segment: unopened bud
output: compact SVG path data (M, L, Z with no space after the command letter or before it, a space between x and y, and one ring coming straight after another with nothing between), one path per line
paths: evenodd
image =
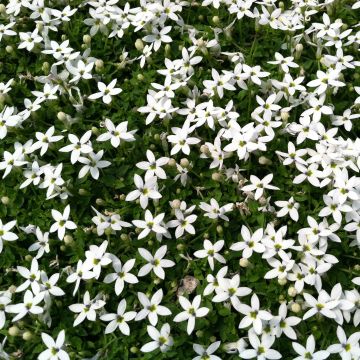
M171 166L172 167L176 166L176 160L172 158L170 158L167 165Z
M83 36L83 42L88 45L90 44L92 39L90 35L87 34Z
M31 262L33 258L32 255L28 254L25 256L25 261L30 262Z
M189 160L187 158L183 158L180 160L180 164L183 168L187 168L189 165Z
M294 288L296 287L290 286L288 290L288 295L291 297L295 297L297 294L297 290Z
M65 113L61 111L62 112L58 112L57 116L58 120L63 121L67 120L66 119L66 115Z
M222 177L221 173L215 172L216 173L212 173L212 180L217 181L221 181Z
M181 201L178 199L176 199L172 201L171 206L173 209L179 209L181 204Z
M137 353L138 352L138 348L135 346L134 346L130 348L130 352L133 353Z
M64 243L67 245L71 245L73 242L73 237L70 235L66 235L64 238Z
M258 161L260 165L271 165L272 163L272 161L264 156L261 156Z
M141 39L137 39L135 43L135 47L138 51L142 51L144 48L144 44L142 40Z
M249 260L246 258L242 258L239 260L239 264L240 266L245 268L248 267L249 264Z
M301 310L301 305L297 303L293 303L291 306L291 311L295 313L299 313Z
M31 340L33 336L32 332L28 331L25 331L22 336L23 340L27 341Z
M281 118L284 123L288 123L287 122L289 118L289 116L290 116L288 111L281 111Z
M212 21L214 24L218 25L220 22L220 18L217 16L213 16Z
M104 64L103 60L99 59L98 58L95 62L95 69L98 71L103 69L104 65Z
M100 206L104 206L106 204L104 200L100 198L97 198L96 200L96 204Z
M5 51L10 54L14 51L13 47L11 45L7 45L5 48Z
M139 73L137 76L137 78L139 81L143 81L145 79L143 75Z
M8 335L13 336L18 336L20 332L20 330L17 326L13 326L9 328L8 331Z
M7 205L11 202L10 201L9 197L5 196L4 196L2 197L1 198L1 202L3 205Z
M50 69L50 64L48 62L44 62L42 66L42 71L46 74L48 74Z

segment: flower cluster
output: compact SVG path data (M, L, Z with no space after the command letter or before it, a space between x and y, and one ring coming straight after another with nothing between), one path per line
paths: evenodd
M201 2L181 0L144 0L124 3L117 0L76 0L71 2L36 0L10 0L0 6L0 196L0 331L5 335L0 348L0 359L27 358L45 360L120 358L141 358L208 359L328 359L360 360L360 266L360 150L359 1L319 0L279 2L272 0L205 0Z

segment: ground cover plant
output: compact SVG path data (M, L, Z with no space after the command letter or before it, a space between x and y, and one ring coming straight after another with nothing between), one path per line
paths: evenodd
M0 359L180 359L339 359L360 360L360 251L360 144L359 1L277 0L132 1L110 0L5 0L0 3L0 218Z

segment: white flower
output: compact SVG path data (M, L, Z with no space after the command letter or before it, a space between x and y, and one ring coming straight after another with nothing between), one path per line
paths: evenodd
M135 226L139 228L144 230L139 234L138 239L141 239L147 236L151 231L157 234L165 234L167 231L161 224L164 218L165 214L163 213L160 214L155 217L153 217L153 216L149 210L145 210L145 221L141 220L134 220L132 221Z
M163 245L155 252L154 256L147 250L143 248L139 248L138 250L140 254L148 263L142 267L139 271L138 276L146 276L149 272L153 270L156 275L161 279L165 279L165 273L163 268L166 268L175 266L175 264L172 260L162 259L165 255L167 250L167 246Z
M105 151L101 150L97 153L91 152L89 153L87 158L85 157L79 157L78 160L81 163L86 165L80 169L78 177L81 178L83 177L90 171L91 176L96 180L99 178L99 169L102 169L107 167L111 165L111 162L105 160L101 160L102 157L104 152Z
M261 180L257 177L255 175L251 175L250 178L251 185L247 185L243 186L241 190L244 192L255 191L255 200L258 200L263 194L265 189L280 190L279 188L269 184L271 182L273 178L273 174L269 174L266 176Z
M83 303L79 303L70 305L69 308L72 312L80 314L76 317L76 318L73 324L74 327L78 325L86 319L90 321L95 321L96 319L96 310L100 309L101 308L105 305L105 301L95 298L91 300L90 295L88 291L86 291L83 298Z
M147 208L149 199L159 199L163 196L157 191L157 177L155 176L147 179L144 184L144 182L140 175L134 174L134 182L137 188L138 189L129 193L126 197L125 201L133 201L138 198L140 198L140 204L143 209Z
M230 203L220 207L216 199L212 198L211 200L210 198L210 204L208 204L204 202L200 202L200 208L205 212L204 216L208 217L211 219L215 219L220 218L226 221L229 221L229 219L225 214L233 209L233 203Z
M289 71L289 67L294 68L296 68L300 66L294 62L293 63L294 57L282 57L284 56L277 52L275 52L275 61L268 61L269 64L278 64L285 73L288 73Z
M173 42L170 36L166 35L170 32L172 27L170 26L165 26L167 27L163 27L160 31L155 27L152 28L152 33L149 35L147 35L142 39L146 42L155 44L154 45L154 50L157 51L160 47L162 42L167 43Z
M132 284L138 283L138 280L136 276L130 273L130 270L134 267L135 263L135 259L130 259L122 265L121 261L115 257L112 261L112 265L115 273L111 273L105 276L104 283L110 283L115 281L115 292L118 297L123 290L125 282Z
M122 139L123 140L127 142L132 141L136 140L135 139L133 134L137 131L133 130L128 132L127 129L128 123L127 121L123 122L122 122L115 127L114 123L109 119L105 119L105 126L107 130L107 132L98 136L97 141L106 141L110 140L112 146L116 148L120 145Z
M213 244L207 239L205 239L203 245L204 249L194 252L194 256L198 257L199 258L207 258L208 261L210 266L211 270L214 270L214 260L216 260L225 265L226 261L222 255L218 254L219 251L223 248L224 244L224 240L220 240Z
M170 335L170 327L168 323L165 323L160 330L160 333L155 327L148 325L147 328L148 335L154 340L142 346L140 350L143 352L150 352L158 348L162 351L160 352L166 352L173 344L173 339Z
M282 217L288 214L290 215L291 219L297 222L299 218L298 210L300 206L300 204L296 202L295 201L293 197L292 197L287 201L276 201L275 204L276 205L281 208L277 213L277 217Z
M252 326L256 334L260 335L263 329L263 321L270 321L273 317L269 312L264 310L260 310L260 305L258 296L254 293L251 298L251 306L242 303L238 305L238 311L246 316L240 321L239 328L244 328Z
M74 164L78 161L81 154L87 154L92 153L93 149L89 140L92 134L91 130L89 130L79 139L76 135L70 134L68 136L69 141L70 139L71 144L63 147L58 150L61 152L71 152L71 163Z
M110 253L106 253L106 249L108 245L108 241L106 239L100 246L94 245L90 245L89 248L90 249L85 252L86 259L84 263L84 266L88 269L92 270L95 274L95 278L98 279L100 275L102 267L107 265L111 263Z
M156 326L158 319L158 315L162 316L166 316L171 315L171 311L167 307L160 305L163 297L163 291L164 290L160 289L154 293L150 300L144 293L138 291L138 298L143 307L143 309L138 312L135 318L136 321L138 321L148 317L149 321L150 321L151 325Z
M43 293L39 293L34 296L30 290L26 290L24 296L23 303L13 304L6 306L5 310L10 313L14 313L18 314L12 319L12 322L16 322L25 316L29 313L36 315L43 313L43 308L37 305L43 300L44 295Z
M197 217L196 215L185 212L185 213L179 209L175 209L175 215L177 219L176 220L172 220L167 223L167 227L176 227L175 234L176 238L182 237L185 231L193 235L195 234L195 229L193 225L191 224L196 221Z
M52 337L45 333L41 333L41 337L44 343L47 347L48 349L44 351L38 356L38 360L70 360L70 358L66 351L61 348L64 346L65 338L65 332L66 331L62 330L58 333L57 339L55 341Z
M130 335L130 329L127 322L132 320L136 317L136 312L134 311L125 312L127 304L125 298L119 302L117 309L117 313L110 313L102 315L100 319L104 321L109 321L109 323L106 327L105 334L113 333L118 327L122 334L127 336Z
M77 264L76 271L72 273L67 277L66 282L71 283L75 282L75 287L73 293L73 297L77 291L79 287L81 279L82 280L88 280L96 276L95 275L95 274L86 267L84 265L82 261L83 260L79 260Z
M220 341L217 341L209 345L206 350L202 345L197 344L193 344L193 347L194 351L199 355L195 357L191 360L199 360L203 359L212 360L221 360L221 358L213 354L219 347L221 343Z
M109 104L112 100L112 96L118 95L122 92L122 88L115 88L116 83L118 79L114 79L107 85L102 82L99 81L97 84L99 91L98 93L93 94L88 97L88 99L93 100L102 97L102 101L106 104Z
M318 313L322 314L322 315L331 319L335 319L336 315L334 310L340 301L334 300L333 301L325 290L320 290L319 293L318 299L316 299L311 295L307 293L303 294L307 305L311 308L303 315L303 321Z
M268 359L273 360L282 358L282 355L278 351L271 349L271 347L275 341L275 337L264 334L261 336L261 340L253 331L249 331L249 341L253 349L245 349L241 351L239 355L243 359L250 359L255 358L258 360L263 360Z
M254 251L258 253L263 253L265 250L265 246L260 242L263 238L263 229L258 229L251 235L250 231L246 226L242 225L241 231L241 235L244 241L234 243L230 248L231 250L236 251L243 251L242 256L245 258L250 258Z
M306 344L306 348L300 344L296 342L292 342L293 349L301 356L297 356L294 360L306 360L310 358L310 359L317 360L322 360L328 358L331 354L327 351L323 350L315 352L315 339L313 335L310 335L307 339Z
M187 333L190 335L193 331L195 327L195 321L197 317L203 317L207 315L209 311L209 309L205 307L200 307L201 299L201 295L196 295L194 298L192 303L186 298L182 296L179 296L179 300L180 304L185 311L182 312L176 315L173 321L177 322L188 321L187 326Z
M6 321L6 316L5 312L6 306L10 304L11 302L11 298L12 294L8 291L1 291L0 294L0 329L3 329L4 326ZM0 355L1 357L1 353L0 351Z
M216 290L216 294L211 301L216 302L223 302L227 300L230 300L233 307L238 311L240 311L240 305L241 303L238 297L242 297L246 296L250 294L252 290L247 287L240 287L240 275L236 274L230 279L219 276L217 276L218 287Z
M58 136L54 136L55 130L55 126L51 126L45 133L37 132L35 133L35 137L36 137L38 141L34 143L31 147L31 152L32 152L38 149L41 149L40 154L42 156L45 154L48 149L49 145L49 144L60 141L64 137L60 135Z
M360 332L354 332L348 339L344 331L339 325L337 328L337 335L339 342L338 344L334 344L328 347L327 351L332 354L337 353L341 356L341 359L346 360L350 360L355 359L360 357L360 348L359 344L360 338Z
M295 317L296 316L291 316L287 317L287 305L286 303L282 303L279 308L279 315L274 317L271 321L272 325L275 325L276 331L276 337L280 337L283 332L287 337L288 337L294 341L297 337L296 333L292 327L297 325L301 322L301 318Z
M168 163L169 159L168 157L162 157L156 160L154 153L150 150L146 150L146 154L148 161L142 161L136 164L137 167L143 170L146 170L145 177L145 181L146 181L151 178L151 177L156 176L161 179L166 179L166 174L162 167Z
M56 222L51 225L49 232L53 232L57 231L59 239L61 240L64 238L66 229L68 229L72 230L77 228L76 224L72 221L68 220L70 215L70 205L67 205L64 210L63 214L62 214L58 211L53 209L51 212L53 217L55 221Z
M17 266L17 270L22 277L26 279L26 281L17 287L16 292L21 292L25 290L31 285L31 288L34 294L38 294L40 291L40 283L39 285L40 277L40 272L37 259L33 258L35 259L32 259L30 270L22 266Z
M171 151L171 155L175 155L181 150L184 154L189 155L190 153L190 145L196 144L200 142L200 139L193 137L188 137L190 133L194 130L194 126L190 127L189 121L186 121L182 128L174 127L170 128L174 135L168 135L167 138L170 143L175 144Z
M11 221L5 224L4 225L1 219L0 220L0 253L2 252L3 248L3 241L14 241L18 239L18 237L15 233L8 231L10 230L15 226L16 222L16 220Z

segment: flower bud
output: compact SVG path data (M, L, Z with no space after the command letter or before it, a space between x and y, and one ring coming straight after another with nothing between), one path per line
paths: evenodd
M281 111L281 118L284 123L288 123L287 122L289 118L289 116L290 116L288 111Z
M160 139L160 135L158 134L154 134L153 138L154 138L155 141L159 141Z
M296 287L290 286L288 290L288 295L291 297L295 297L297 294L297 290L294 288Z
M196 336L200 338L201 337L203 337L204 333L202 330L198 330L197 332L196 330Z
M189 166L189 162L187 158L183 158L180 160L180 164L183 168L187 168Z
M47 75L49 73L50 69L50 64L48 62L44 62L42 65L42 71Z
M11 45L7 45L5 48L5 51L10 54L13 53L14 50L12 46Z
M90 44L92 39L90 35L87 34L83 36L83 42L87 45L89 45Z
M213 173L212 174L212 180L217 181L217 182L221 181L222 177L221 173L215 172Z
M106 203L103 199L99 198L96 199L96 204L100 206L104 206Z
M185 249L185 245L181 243L178 243L176 247L178 251L183 251Z
M137 78L139 81L143 81L145 79L143 75L139 73L137 76Z
M31 262L33 258L33 256L29 254L28 253L25 257L25 261Z
M127 234L123 233L120 235L120 239L123 241L127 241L129 238L129 236Z
M174 199L171 204L171 207L174 209L179 209L181 204L181 201L178 199Z
M0 4L0 12L1 14L5 14L6 10L6 8L4 4Z
M64 239L64 243L67 245L71 245L74 241L73 242L73 237L70 235L65 235Z
M271 165L272 163L272 161L264 156L261 156L258 160L259 164L262 165Z
M293 303L291 306L291 311L295 313L299 313L301 310L301 305L297 303Z
M161 280L160 278L155 278L153 281L154 284L156 285L160 284Z
M213 16L212 21L214 24L218 25L220 22L220 18L217 16Z
M98 71L102 70L104 68L104 64L103 60L99 59L98 58L95 62L95 70Z
M151 246L153 245L153 240L148 240L148 245Z
M170 57L171 53L171 48L170 44L166 44L165 47L165 55L166 57Z
M203 144L202 146L201 144L200 151L202 153L207 154L209 153L209 149L207 145Z
M223 227L220 225L219 224L216 228L216 230L218 234L222 234L223 232Z
M138 348L135 346L134 346L130 348L130 352L133 353L137 353L138 352Z
M172 158L170 158L167 164L168 165L172 167L176 166L176 160Z
M1 202L3 205L7 205L11 202L10 201L9 197L5 196L4 196L2 197L1 198Z
M142 51L144 49L144 45L143 41L139 38L140 39L137 39L135 43L135 47L138 51Z
M25 331L22 336L23 340L28 341L32 339L33 335L31 331Z
M239 260L239 264L240 266L245 268L248 267L249 264L249 260L246 258L242 258Z
M63 112L61 111L57 113L57 116L58 120L63 121L67 120L66 119L66 114Z
M216 337L215 336L211 336L209 339L211 343L215 342L216 341Z
M89 194L87 193L89 192L85 189L81 188L78 190L78 194L82 196Z
M8 330L8 335L13 336L18 336L20 332L20 329L16 326L15 325L11 327Z

